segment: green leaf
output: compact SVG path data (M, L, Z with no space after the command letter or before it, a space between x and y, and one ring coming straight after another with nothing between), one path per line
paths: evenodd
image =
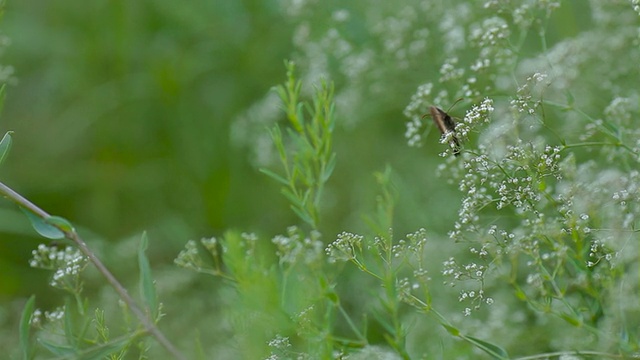
M315 222L304 209L291 205L291 208L298 217L313 228L315 228Z
M110 355L120 351L128 345L131 339L127 337L117 340L95 347L85 350L77 354L73 359L82 360L87 360L102 359L108 355Z
M281 188L281 193L291 202L292 206L299 207L303 207L303 203L300 200L292 191L287 188Z
M330 301L335 305L339 304L339 298L336 292L334 291L328 291L325 295L329 300Z
M291 121L294 127L298 133L303 134L304 132L305 123L304 112L304 108L302 103L298 103L296 107L296 118L297 122ZM299 90L299 85L297 88L298 92Z
M506 350L496 345L470 336L462 336L460 337L469 342L490 355L496 359L503 359L508 360L509 358L508 354Z
M4 106L5 99L6 95L6 84L2 84L0 87L0 114L2 113ZM4 6L4 1L0 1L0 8L3 8ZM0 16L1 18L1 14Z
M460 336L460 330L455 327L445 323L441 322L441 325L452 335L458 337L456 336Z
M72 225L69 221L61 217L57 216L51 216L47 218L46 217L45 222L54 226L60 230L68 232L74 232L75 230Z
M21 320L19 326L19 342L22 354L24 360L27 360L31 358L30 343L29 339L30 331L30 323L31 317L33 313L35 305L35 297L33 294L26 303L21 316Z
M138 252L138 259L140 274L140 288L142 297L144 302L147 306L153 319L157 318L159 310L158 301L155 285L152 277L150 264L145 252L148 247L148 238L145 231L142 235Z
M583 319L582 319L578 316L571 314L565 313L561 313L560 316L561 318L570 324L576 327L580 327L584 325Z
M321 176L321 181L323 182L327 182L334 170L336 163L336 155L335 153L331 154L331 155L327 165L322 175Z
M74 355L77 351L73 347L66 345L61 345L53 343L43 339L38 339L39 343L50 352L55 355L60 356Z
M385 329L387 333L393 334L397 333L392 323L390 322L389 321L387 312L381 309L377 309L372 311L373 316L381 326Z
M65 234L59 229L44 220L30 211L24 208L20 207L21 210L26 214L34 229L42 236L51 239L61 239L65 237Z
M12 144L12 136L10 136L14 133L11 131L7 131L0 142L0 165L2 164L8 155Z
M335 127L335 119L334 115L335 111L335 104L333 101L333 96L331 93L331 95L330 102L331 100L330 108L328 116L328 120L329 120L327 128L328 131L333 132L333 131ZM333 92L333 90L330 91ZM333 89L333 84L332 87Z
M70 304L71 300L67 299L65 303L64 312L64 326L65 338L69 341L72 346L76 347L78 346L78 342L75 335L74 335L72 318L70 314L72 313L71 305Z
M281 176L265 168L260 168L259 171L277 181L286 186L290 185L289 184L287 180Z
M198 360L205 360L209 358L205 355L205 353L200 338L202 337L201 336L198 330L196 328L195 337L195 345L194 343L195 351L195 359Z
M282 132L279 127L280 126L275 125L272 129L269 130L270 135L274 144L275 145L280 157L281 161L285 162L287 158L286 150L282 139Z
M538 190L539 188L540 192L544 192L546 189L546 182L543 180L542 179L538 185Z
M102 359L106 356L120 351L127 346L131 339L127 337L80 351L69 346L56 344L45 340L40 340L40 342L47 350L60 357L57 359L89 360Z

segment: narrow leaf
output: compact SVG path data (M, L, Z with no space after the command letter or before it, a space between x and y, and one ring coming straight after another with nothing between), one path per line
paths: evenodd
M388 319L385 311L378 309L379 310L374 310L372 313L373 316L381 326L385 329L387 333L391 334L395 334L397 332L396 331L392 323L390 323Z
M290 190L287 188L282 188L281 192L292 204L292 206L301 207L303 206L303 204L299 198Z
M2 113L4 106L5 99L6 95L6 83L0 86L0 114ZM5 2L1 2L0 5L1 3L0 7L3 7L4 3ZM0 16L1 18L1 13Z
M62 345L51 342L43 339L38 339L39 343L50 352L55 355L60 356L64 356L73 355L77 352L75 349L67 345Z
M330 106L330 109L327 117L329 121L328 124L328 128L327 126L328 131L333 132L335 125L335 119L334 115L335 109L335 104L336 103L332 102ZM331 101L333 101L334 100L332 98Z
M583 325L583 321L577 316L571 314L563 313L559 315L561 316L560 317L570 324L576 327L580 327Z
M7 131L0 142L0 165L2 164L7 157L9 153L12 143L12 136L10 136L14 133L11 131Z
M144 302L147 306L154 321L158 315L159 308L157 294L151 272L150 264L145 252L148 246L148 238L145 231L142 235L138 252L138 258L140 274L140 280L141 294Z
M302 209L299 208L292 205L291 208L298 217L302 220L308 224L314 229L316 225L314 220L310 217L308 213Z
M260 168L259 171L275 180L280 183L286 186L290 185L289 184L287 180L281 176L272 171L265 168Z
M205 353L200 339L201 335L198 330L196 330L194 344L195 349L194 354L195 352L195 359L198 360L205 360L209 358L205 355Z
M126 346L127 346L131 339L126 337L121 339L117 340L95 347L85 350L75 356L74 359L81 360L85 360L102 359L109 355L113 354L122 350Z
M327 182L334 170L336 163L336 154L334 153L332 154L331 154L330 158L324 171L321 178L322 182Z
M480 349L492 356L496 359L510 359L506 350L492 343L487 342L474 337L468 336L460 336L465 340L471 343Z
M296 116L297 122L292 121L292 125L293 125L298 133L302 134L304 133L305 123L303 107L303 103L298 103L296 107Z
M73 324L71 315L70 315L72 311L69 298L65 303L64 312L64 327L65 337L73 347L78 347L78 342L76 336L74 335Z
M279 127L277 125L270 129L269 132L273 142L277 149L281 159L286 159L286 152L282 139L282 133Z
M455 336L459 336L461 335L459 329L456 328L456 327L449 325L451 324L446 324L442 322L441 321L441 325L452 335Z
M21 316L21 320L19 326L19 341L22 354L24 360L27 360L31 358L30 349L30 343L29 339L30 331L30 323L31 317L33 313L35 305L35 296L32 295L26 303Z

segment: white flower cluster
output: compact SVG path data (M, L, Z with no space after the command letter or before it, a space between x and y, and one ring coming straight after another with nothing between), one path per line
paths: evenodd
M326 247L325 252L329 258L329 262L334 263L338 261L349 261L356 258L357 252L362 249L364 237L363 236L347 232L338 233L337 239Z
M527 78L526 83L518 88L516 97L510 101L512 107L516 112L531 115L535 114L536 109L541 105L541 100L534 100L534 95L542 99L542 90L541 85L545 85L544 81L547 77L546 74L537 72Z
M50 323L62 320L65 314L63 307L59 307L52 311L45 311L44 313L39 309L35 309L31 316L30 320L30 324L35 327L41 327L44 325L43 316L44 314L44 320Z
M276 245L277 249L276 253L280 260L280 264L286 264L293 265L300 261L308 265L316 262L321 259L324 246L320 240L321 234L315 230L311 232L310 237L305 237L303 233L295 226L287 228L287 236L281 235L277 235L271 241Z
M461 139L467 139L470 132L476 129L479 125L489 123L490 117L494 110L493 104L493 100L489 98L485 98L479 105L473 105L471 109L467 111L462 121L456 125L456 135Z
M182 250L174 261L175 264L181 267L198 271L205 265L203 261L199 255L197 243L193 240L189 240L185 245L185 249ZM201 239L202 244L207 243L208 247L214 248L216 241L215 237L210 239Z
M78 250L71 247L66 247L60 250L56 245L48 246L44 244L40 244L37 249L32 251L32 258L29 263L31 267L54 270L54 274L52 279L49 284L54 287L66 289L76 289L80 285L79 277L80 273L84 270L88 262L87 258Z
M405 138L407 139L409 146L416 147L421 145L422 137L422 133L424 130L424 124L422 120L423 115L428 111L429 104L431 97L431 92L433 87L433 83L427 83L419 86L416 92L412 95L410 103L404 109L403 114L410 119L406 124Z

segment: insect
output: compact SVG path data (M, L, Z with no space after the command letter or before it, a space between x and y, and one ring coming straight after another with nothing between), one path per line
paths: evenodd
M435 124L438 128L440 132L443 137L448 136L451 132L449 143L452 149L453 149L453 153L456 157L460 155L460 143L455 133L455 129L456 125L454 121L451 116L441 109L432 105L429 110L430 110L430 114ZM423 118L430 115L429 114L425 114ZM459 99L456 103L460 101L463 99Z

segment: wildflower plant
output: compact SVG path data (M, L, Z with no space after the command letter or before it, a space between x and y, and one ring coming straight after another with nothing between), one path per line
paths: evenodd
M335 289L334 277L324 256L324 244L321 240L322 234L317 230L321 217L319 205L323 187L331 175L335 162L331 141L333 133L333 103L331 99L331 85L323 83L316 94L311 106L298 101L302 84L294 76L294 64L288 62L286 84L278 88L289 123L286 129L287 138L278 126L271 133L284 171L283 176L266 169L261 170L284 186L282 192L291 203L291 208L309 229L305 230L297 226L290 226L285 233L270 238L275 250L273 255L265 254L264 241L258 234L227 232L222 238L204 239L198 244L191 240L175 260L176 265L223 278L235 289L238 300L230 316L240 329L250 329L236 340L241 346L243 357L258 357L270 352L267 358L304 358L329 357L345 344L364 344L366 340L360 329L345 310ZM343 322L348 329L349 337L336 337L332 329L336 321ZM305 108L312 117L306 120ZM297 347L291 338L296 337Z
M293 79L293 67L289 64L287 82L279 91L289 121L288 140L279 129L271 133L285 173L262 170L280 183L296 214L312 229L307 233L297 226L273 238L279 271L269 281L281 295L279 302L291 306L297 282L304 278L307 293L272 336L270 358L303 357L313 354L299 346L323 339L325 354L356 356L370 346L367 327L342 306L350 300L338 291L350 264L375 287L362 313L382 326L385 346L400 358L412 358L420 346L411 345L411 321L420 318L441 325L445 334L495 358L509 358L508 352L534 352L534 357L583 355L613 357L638 353L637 332L623 321L620 311L635 317L639 307L615 299L636 290L634 275L622 271L637 261L634 196L638 147L632 120L638 113L636 95L622 97L611 79L638 75L637 70L607 54L608 65L592 64L602 49L587 45L586 38L614 31L622 43L637 42L636 19L627 12L615 23L611 15L625 6L624 2L589 3L601 32L550 43L546 32L567 1L487 1L480 3L458 3L447 6L415 2L384 18L381 12L368 14L360 25L371 41L357 43L345 29L354 19L348 8L331 11L329 28L310 28L307 16L319 16L311 2L290 2L286 13L299 24L294 37L303 83L317 83L323 76L336 82L335 100L316 92L316 104L333 101L350 106L335 108L340 120L329 127L300 127L295 120L301 113L298 97L312 92ZM432 121L425 116L430 106L445 106L462 97L466 112L456 120L455 133L446 134L439 141L449 143L447 135L459 138L463 148L458 159L445 147L437 175L462 193L459 210L449 232L452 254L433 253L428 229L422 228L401 238L394 231L398 198L391 169L376 174L380 191L375 214L366 218L368 233L341 230L324 248L324 258L318 250L323 239L321 217L322 188L335 160L329 142L316 141L342 125L346 130L398 98L387 89L403 88L401 72L416 68L427 52L436 53L438 62L422 68L425 75L412 78L416 90L402 113L408 118L405 136L410 147L431 144ZM541 331L546 347L519 347L500 340L505 331L496 324L515 325L505 318L510 311L530 321L530 326L554 325ZM578 89L590 87L589 82L601 84L612 100L596 108L592 102L581 102ZM348 328L352 340L337 340L341 322ZM372 59L397 65L383 74ZM584 334L598 340L597 345L577 341ZM617 43L608 40L602 46L615 54ZM436 261L442 265L436 275L427 268ZM307 144L326 144L311 152ZM229 270L234 269L230 259L221 261ZM578 75L594 66L589 78ZM510 342L523 331L510 331ZM618 62L613 74L604 70ZM431 280L436 276L442 279L443 287ZM632 49L629 58L638 59L638 52ZM286 323L299 329L286 331ZM448 296L456 301L441 303ZM308 114L317 114L310 105ZM610 162L597 162L601 156Z
M635 231L635 223L620 224L620 213L613 209L613 200L621 196L611 189L619 187L625 171L635 174L633 163L637 163L636 130L623 126L630 114L639 114L632 102L618 97L607 107L600 108L605 119L594 119L581 110L567 83L581 81L571 70L561 75L555 66L563 66L548 58L553 76L539 71L527 76L523 84L515 86L516 90L508 104L497 102L499 119L495 118L493 100L484 100L492 106L475 106L455 128L463 138L472 128L478 133L473 144L468 137L461 161L448 161L439 168L441 176L456 184L463 195L457 219L448 237L469 247L465 261L452 257L444 261L443 274L448 284L459 288L459 300L464 306L465 317L500 300L490 293L505 281L511 285L516 298L527 303L540 317L552 315L566 322L567 326L585 330L601 339L606 348L637 350L637 333L631 341L613 334L633 332L624 322L619 322L617 331L599 327L604 321L611 327L615 322L605 320L608 313L611 317L622 304L612 297L617 284L628 284L628 275L622 269L629 267L619 262L620 250L628 247ZM508 21L491 18L471 33L471 41L481 48L480 59L494 47L508 47L499 58L504 60L522 50L505 42L510 38ZM404 113L409 117L407 136L409 145L422 143L417 131L422 125L416 122L419 111L429 105L423 89L434 89L433 83L421 86ZM566 125L558 124L555 109L562 109L566 117L584 123L587 131L577 135ZM605 166L592 160L583 160L585 153L577 150L584 149L588 154L602 156L609 160L623 159L619 166ZM531 20L526 22L536 28L544 46L546 21ZM487 108L478 127L467 127L478 108ZM511 7L505 2L487 2L485 6L499 9L504 15ZM456 76L440 77L441 84L454 79L466 86L470 82L463 80L459 70ZM456 61L443 64L441 74L450 74ZM557 9L561 3L548 2L545 17ZM556 102L560 88L570 103ZM610 233L627 233L619 243ZM486 87L487 92L505 91L496 85ZM514 68L493 71L495 77ZM526 60L520 69L532 68ZM637 260L637 243L631 259ZM587 58L592 55L586 50L581 56ZM521 72L515 71L510 75L517 77ZM514 56L510 64L518 65ZM473 65L474 72L482 67ZM630 72L637 77L637 71Z
M313 104L303 104L298 101L302 83L295 80L294 75L295 66L293 62L287 62L287 83L277 88L278 93L285 104L285 111L289 122L291 126L287 132L288 137L295 149L295 156L290 156L286 148L287 143L278 125L272 129L271 135L276 146L284 171L283 176L263 168L262 171L283 185L282 192L291 202L293 211L306 223L315 228L319 219L318 209L324 185L331 175L335 166L335 155L332 151L332 135L334 126L333 103L333 86L323 82L318 90ZM308 112L309 120L304 112Z
M52 271L53 275L50 286L63 290L73 297L64 306L51 311L43 311L35 307L35 296L29 299L23 312L20 327L20 342L22 354L25 358L30 358L38 352L45 351L56 358L97 358L122 359L135 353L140 357L145 357L150 348L145 339L150 331L130 318L131 305L138 306L125 296L120 303L123 318L120 326L124 326L124 331L116 335L111 330L116 324L105 319L105 310L97 307L90 313L89 299L83 295L83 284L82 273L89 262L88 258L95 257L94 253L81 251L69 246L61 248L57 245L40 244L33 254L30 266ZM141 292L147 304L146 313L154 318L154 324L162 317L161 305L155 297L155 290L151 281L148 261L141 251L139 255L141 274ZM46 234L45 222L33 224L42 234ZM49 233L72 231L50 225ZM140 250L146 249L146 237L143 238ZM73 233L65 233L65 237L72 238L77 235ZM37 346L31 341L33 337L37 338ZM182 358L180 353L176 352L175 357ZM61 220L57 220L55 224L60 226Z
M638 156L637 131L630 123L638 115L637 94L628 80L639 78L636 64L639 57L637 35L637 15L632 1L588 2L596 29L586 31L575 37L550 41L548 33L560 11L585 9L567 1L486 1L478 4L456 3L448 7L418 3L399 8L395 14L377 22L377 26L362 25L373 34L367 46L352 41L343 26L352 19L348 10L334 11L335 26L326 30L309 28L307 22L301 20L296 39L305 79L316 79L323 75L347 83L337 90L336 103L373 112L395 97L391 93L377 94L380 73L364 54L376 54L379 62L396 62L398 73L411 67L430 50L439 61L424 69L424 81L416 77L414 92L403 112L408 119L405 135L409 146L423 146L431 142L432 121L425 116L430 106L445 106L462 97L466 113L456 120L456 135L464 146L459 160L446 148L437 174L463 193L457 219L452 223L449 238L465 251L441 259L444 284L453 287L463 316L457 326L473 329L476 322L507 307L546 322L559 320L576 334L589 334L600 340L597 346L575 342L576 336L557 336L552 343L558 354L570 355L573 348L607 357L637 352L637 334L616 315L621 307L632 317L638 306L616 301L614 295L636 290L633 285L616 290L616 284L634 284L635 274L624 272L638 258L634 215L624 188L634 181ZM370 220L372 236L343 231L325 248L331 262L350 263L389 289L384 270L385 265L403 301L435 316L450 334L460 337L496 357L507 356L496 343L464 334L441 311L437 311L430 299L435 285L414 280L423 272L409 261L391 262L386 256L403 243L392 236L392 221ZM289 14L295 20L305 18L303 8L313 9L311 3L299 3L297 12ZM388 72L385 89L402 87ZM345 71L355 57L361 58L359 71ZM359 120L348 110L336 109L353 123ZM598 94L598 101L587 100L586 88ZM401 342L388 343L402 355ZM414 265L418 270L408 276L400 275ZM428 289L422 297L412 291L418 288ZM391 318L398 318L391 305L387 307ZM504 285L509 285L511 297L507 300ZM633 340L613 334L633 334ZM363 99L382 99L372 104Z
M74 294L79 294L82 290L82 280L80 275L87 265L87 258L82 255L79 251L71 247L67 247L60 249L56 246L48 246L44 244L40 244L37 249L32 252L33 257L30 263L31 267L49 270L53 270L54 274L50 283L51 286L66 290Z

